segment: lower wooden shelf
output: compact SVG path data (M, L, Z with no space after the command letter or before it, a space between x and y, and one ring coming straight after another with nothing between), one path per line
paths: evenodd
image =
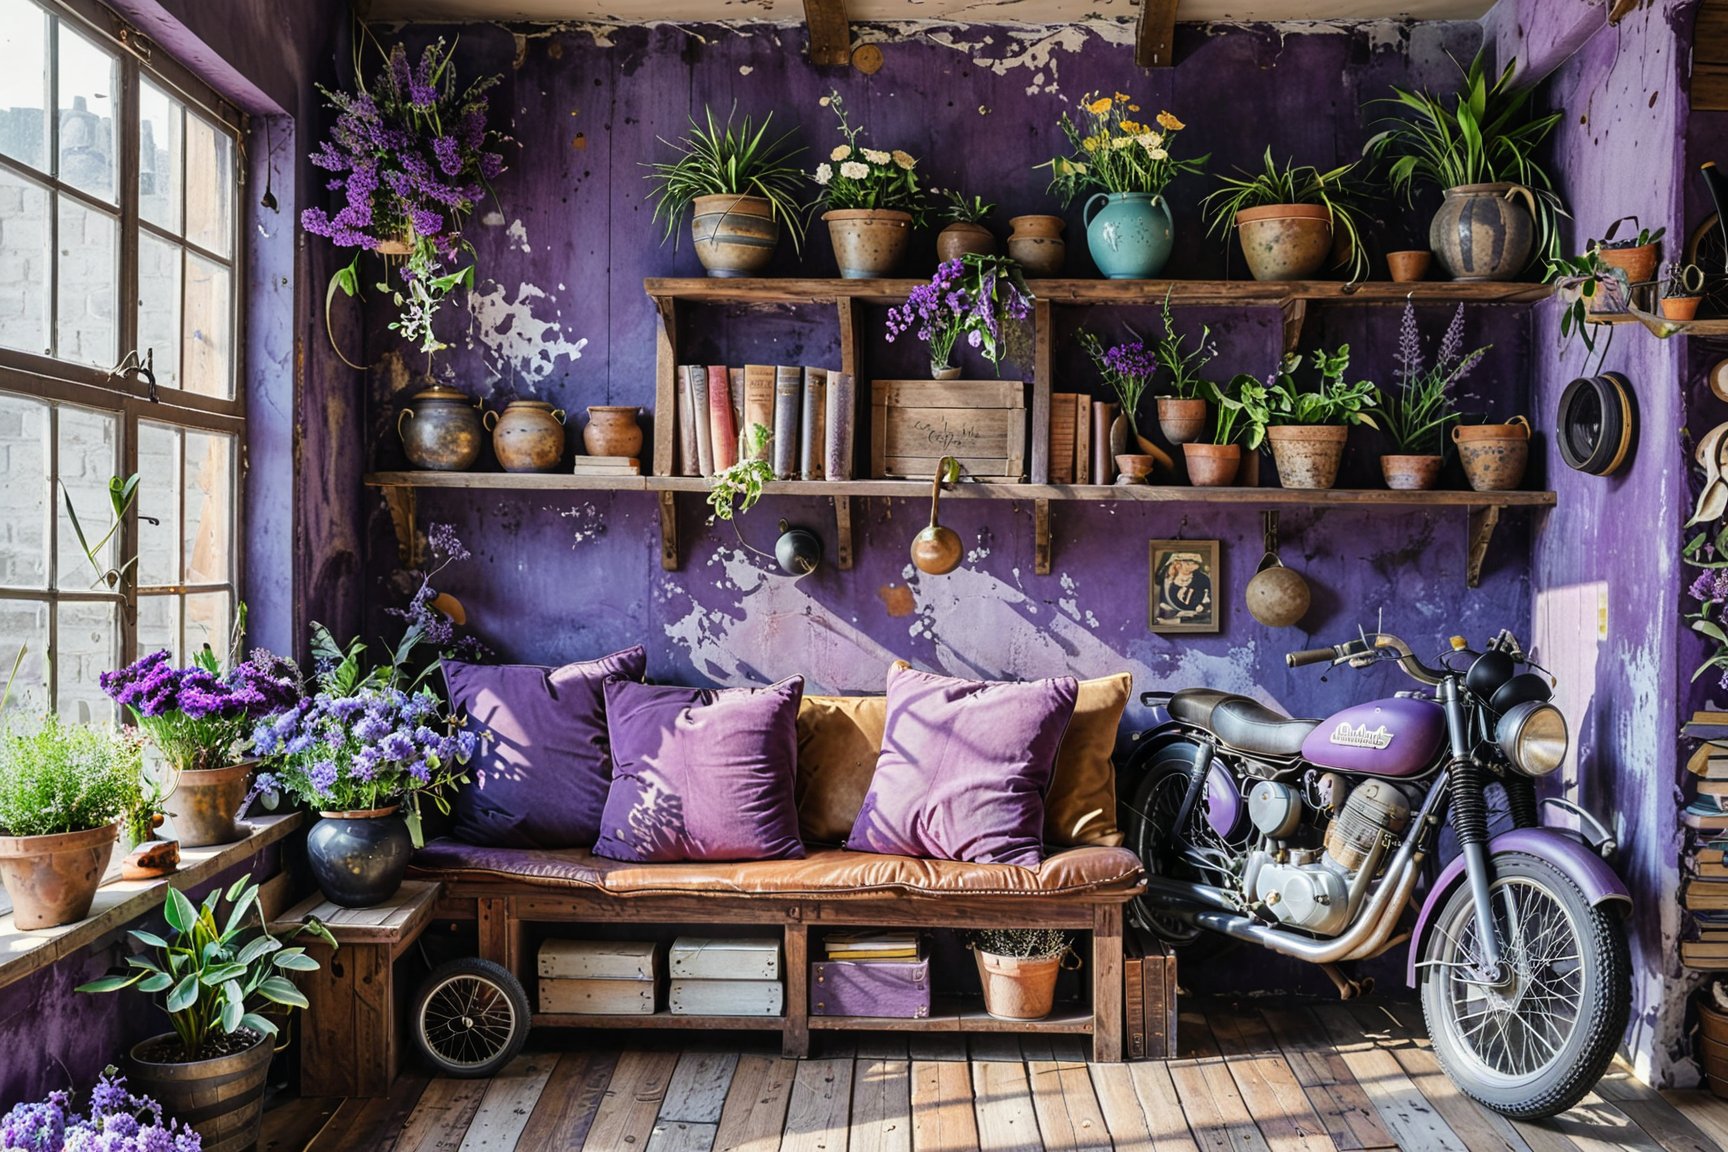
M712 1029L782 1031L788 1022L785 1016L741 1016L675 1015L663 1009L650 1015L535 1012L530 1019L535 1027L544 1026L607 1029L625 1029L648 1028L685 1030Z
M1009 1033L1090 1034L1094 1031L1093 1015L1086 1007L1060 1008L1049 1016L1038 1020L1008 1020L991 1016L973 1001L938 1001L933 1004L931 1016L920 1018L838 1016L809 1016L808 1025L811 1031L859 1031Z

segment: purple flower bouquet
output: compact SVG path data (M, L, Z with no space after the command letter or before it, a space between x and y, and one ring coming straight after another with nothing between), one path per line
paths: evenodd
M228 766L241 749L241 743L260 719L292 707L301 697L299 672L293 663L261 650L223 675L207 651L192 667L174 667L166 650L144 656L130 666L101 675L100 684L108 696L126 708L175 771L215 769Z
M162 1107L150 1098L129 1092L124 1077L109 1067L92 1090L87 1115L75 1112L68 1091L53 1091L44 1101L18 1104L0 1118L0 1149L34 1152L201 1152L201 1138L195 1130L164 1118Z
M1016 262L1006 257L970 254L941 264L929 283L914 288L903 305L889 310L886 335L889 342L910 331L927 344L933 374L952 368L951 355L961 335L997 368L1004 357L1014 358L1023 353L1032 298Z

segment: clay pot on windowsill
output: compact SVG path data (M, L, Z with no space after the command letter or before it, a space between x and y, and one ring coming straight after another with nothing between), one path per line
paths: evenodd
M246 761L222 768L179 771L175 786L163 804L175 834L183 848L223 845L242 839L247 833L239 824L237 819L249 789L255 762Z
M1695 319L1702 298L1698 296L1688 297L1663 297L1660 302L1661 313L1664 319L1683 322Z
M981 224L968 221L956 221L943 228L936 238L936 251L939 262L946 262L960 258L965 254L992 255L997 252L997 242L993 233Z
M88 916L95 893L106 870L119 833L119 821L99 828L65 833L20 837L0 836L0 882L12 901L15 926L23 930L47 929L76 922Z
M1268 428L1267 432L1281 486L1292 489L1325 490L1334 487L1348 436L1348 428L1341 425L1286 425Z
M1444 458L1439 455L1386 454L1381 456L1381 469L1388 489L1407 491L1426 491L1435 488L1439 480Z
M1190 484L1196 487L1226 487L1234 484L1242 461L1242 450L1239 444L1218 445L1206 443L1190 442L1182 445Z
M1333 250L1332 214L1323 206L1308 204L1281 204L1242 209L1236 213L1235 221L1244 257L1250 271L1256 281L1285 281L1306 279L1319 271Z

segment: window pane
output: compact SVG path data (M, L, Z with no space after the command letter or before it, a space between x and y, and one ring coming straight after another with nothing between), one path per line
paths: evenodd
M174 428L142 421L139 425L137 466L140 477L137 500L139 550L136 582L143 587L171 585L180 583L179 556L181 537L179 518L181 479L180 456L180 437ZM139 652L145 652L141 638Z
M37 714L48 708L47 681L49 664L48 605L43 602L0 599L0 691L4 690L4 677L9 677L22 645L25 653L13 682L7 709Z
M119 665L118 606L112 602L62 602L58 609L58 650L55 654L58 688L57 710L64 716L82 723L105 723L114 721L116 709L100 688L99 676Z
M232 500L234 483L233 437L188 431L184 440L185 466L185 524L184 576L187 584L229 583L232 572Z
M115 199L115 170L118 157L115 116L118 70L116 57L102 50L63 21L59 25L58 121L59 141L58 177L65 183L112 203Z
M108 367L117 361L116 345L117 255L118 226L115 218L93 211L62 195L59 202L57 356L62 360Z
M141 218L177 234L181 233L182 221L181 189L183 146L182 136L183 106L145 78L140 84L140 145L139 206Z
M140 656L148 655L160 650L167 650L176 662L181 662L181 655L178 650L179 638L179 597L174 595L140 596L138 603L137 632L137 651Z
M147 349L153 353L153 368L158 384L163 387L180 387L181 315L181 249L175 244L160 240L141 230L139 240L138 310L138 344L141 356Z
M45 404L24 398L0 395L0 585L39 589L47 586L48 499L49 485L47 443L48 409ZM9 669L12 656L4 648L10 631L0 626L0 677Z
M184 599L185 631L186 650L181 656L188 659L207 643L226 665L230 636L230 598L228 592L187 595Z
M186 237L195 244L224 256L230 255L232 235L233 144L229 136L195 114L186 115Z
M51 238L49 222L49 197L46 190L5 170L0 170L0 345L38 354L49 354Z
M0 57L6 64L0 71L0 152L42 171L46 171L48 120L47 13L29 0L0 0Z
M231 330L232 310L231 274L228 269L188 252L187 256L182 351L182 387L197 394L225 398L232 396L231 378L232 350Z
M100 588L102 575L116 563L118 532L100 547L96 547L114 521L107 488L116 471L117 418L93 410L64 406L59 409L59 461L61 491L54 496L59 522L58 587L78 591ZM85 554L65 505L70 500L87 543L95 550L95 563Z

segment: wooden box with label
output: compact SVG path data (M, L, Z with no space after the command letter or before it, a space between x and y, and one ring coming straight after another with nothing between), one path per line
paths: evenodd
M1024 481L1027 428L1024 384L1018 381L879 380L871 382L871 478L933 478L942 456L958 458L966 476L977 481L1016 483Z

